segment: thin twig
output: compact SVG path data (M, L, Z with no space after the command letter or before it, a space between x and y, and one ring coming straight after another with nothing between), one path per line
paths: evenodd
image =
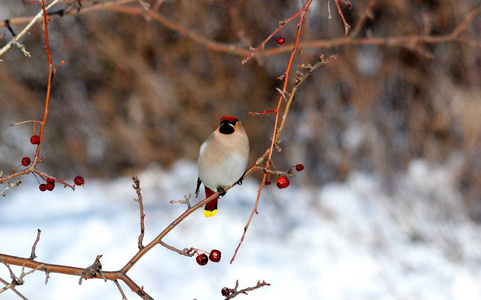
M366 7L364 8L364 12L353 30L351 31L350 38L354 38L358 36L359 35L362 28L367 21L374 18L373 11L373 9L375 5L377 0L370 0Z
M0 262L3 263L8 270L9 272L9 274L12 280L12 282L16 281L16 277L14 273L9 264L2 259L0 259Z
M120 292L122 296L122 300L128 300L124 292L117 279L113 280Z
M170 250L182 255L190 257L194 256L195 254L196 249L192 248L185 248L182 250L181 250L169 245L162 241L159 241L159 245L160 244Z
M138 240L138 247L140 251L144 246L143 245L143 240L145 232L145 225L144 221L145 217L143 205L143 198L141 193L140 182L140 181L137 176L133 176L132 179L134 183L132 187L133 187L137 194L138 198L133 200L139 203L140 217L140 234Z
M68 6L61 10L49 13L49 17L50 17L54 20L65 16L74 15L78 15L85 14L97 11L105 10L105 8L114 5L123 5L135 2L138 2L138 0L114 0L110 1L92 1L93 5L89 7L83 6L79 6L73 7L73 5ZM22 17L17 17L9 19L9 25L20 25L30 23L35 16L24 16ZM0 27L5 27L5 23L0 23ZM39 22L41 21L38 17L34 21ZM74 0L72 1L78 4L79 0ZM64 2L62 1L68 2L63 0L58 0ZM48 6L47 10L50 8Z
M278 140L282 131L285 126L285 124L290 107L293 102L295 95L300 84L318 68L323 66L331 62L336 59L337 59L338 55L333 55L326 59L324 59L323 55L320 55L320 61L312 66L309 63L308 65L302 64L298 66L302 68L308 69L308 71L304 73L299 73L295 81L294 86L291 92L291 94L287 102L283 115L281 123L276 133L275 139Z
M16 276L7 261L1 258L0 257L0 262L4 264L7 268L10 274L10 276L12 280L12 282L8 284L0 290L0 294L9 289L14 289L15 286L22 285L25 283L24 278L25 277L34 272L42 268L43 268L43 263L38 265L34 268L27 272L25 272L25 267L23 264L21 273L19 277ZM17 292L17 294L25 299L21 294ZM4 282L3 280L2 278L2 282Z
M255 48L251 48L251 53L242 61L242 65L248 62L259 50L264 50L265 46L267 43L276 33L281 31L283 27L289 23L293 20L300 14L304 11L304 7L297 12L288 19L284 21L279 22L279 27L268 36L259 46Z
M280 171L276 170L268 169L264 167L256 167L256 169L261 171L261 172L273 175L282 176L288 176L295 177L295 174L292 173L292 170L284 171Z
M347 36L351 27L346 21L342 11L339 4L339 1L341 2L345 2L344 0L335 0L335 3L338 10L338 12L341 17L344 27L344 35ZM350 8L351 6L350 2L346 2Z
M1 289L0 288L0 293L1 293L9 289L16 293L20 298L24 300L29 300L19 292L15 287L10 285L8 282L1 278L0 277L0 282L6 286ZM9 286L8 288L6 287Z
M14 45L18 44L18 40L29 31L29 30L44 14L48 10L62 0L55 0L51 3L46 7L45 8L45 4L40 11L28 24L18 35L14 36L12 40L5 45L1 50L0 48L0 56L1 56L7 51L11 48L12 45ZM13 24L12 20L8 23ZM24 52L24 54L25 54L29 52Z
M189 193L188 195L184 195L184 200L170 200L171 205L172 204L175 203L179 203L186 204L188 208L191 208L191 205L190 200L192 196L193 195Z
M49 21L47 17L47 12L45 4L45 0L42 0L41 4L43 12L44 18L45 43L45 46L48 64L49 71L48 76L48 81L46 95L44 111L43 118L41 123L39 135L40 141L37 146L34 159L34 162L38 161L40 154L40 150L42 146L43 142L43 137L45 125L47 119L51 90L53 74L53 66L51 57L49 37L49 30L48 23Z
M34 260L37 257L35 251L36 253L36 247L40 239L41 231L40 229L36 229L38 230L36 239L32 247L31 255L30 256L30 260Z
M12 124L9 125L11 126L16 126L29 123L36 123L40 124L41 123L38 119L34 119L32 120L28 120L19 122Z
M241 294L245 294L246 295L249 293L246 293L260 288L264 286L270 286L270 284L265 282L266 281L258 281L256 285L257 286L249 287L239 290L237 290L239 286L239 282L237 279L236 282L234 289L225 288L223 289L227 289L228 293L228 295L226 295L226 300L235 298L237 296Z
M19 278L22 285L24 282L23 278L28 275L33 273L34 272L43 268L43 265L41 264L36 267L37 268L32 269L29 271L25 273L24 271L25 267L23 265L22 267L22 272L20 277Z
M49 269L45 269L45 285L47 284L50 277L50 273Z
M22 180L20 180L16 182L8 183L8 184L2 191L0 194L0 195L4 197L6 196L6 192L10 189L14 187L19 186L22 182Z

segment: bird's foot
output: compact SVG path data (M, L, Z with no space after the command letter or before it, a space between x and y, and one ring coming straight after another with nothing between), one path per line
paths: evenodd
M217 191L219 194L219 196L223 196L227 193L226 192L224 188L219 186L218 188L217 186Z
M241 177L236 183L239 185L242 185L243 184L243 180L246 172L244 172L244 173Z

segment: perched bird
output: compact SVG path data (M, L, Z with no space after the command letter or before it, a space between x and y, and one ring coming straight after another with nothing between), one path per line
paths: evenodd
M249 154L249 143L247 135L240 121L235 116L225 116L220 119L220 125L212 134L201 146L198 161L198 173L199 177L197 182L196 197L198 195L200 184L203 183L205 187L206 198L210 196L216 191L219 192L222 197L225 193L224 188L231 186L235 183L241 184L247 166ZM218 198L216 198L205 205L204 214L207 217L213 217L217 212L217 208Z

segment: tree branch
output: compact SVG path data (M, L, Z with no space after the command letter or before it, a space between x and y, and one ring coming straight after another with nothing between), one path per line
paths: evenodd
M271 169L270 167L273 150L276 146L278 142L279 136L278 128L279 124L280 110L284 101L284 97L287 93L287 88L290 76L290 72L293 64L294 58L299 52L299 43L305 16L313 0L308 0L303 7L302 11L300 14L295 42L292 48L290 58L288 62L286 70L282 78L284 82L280 97L278 101L273 129L273 131L270 148L267 152L267 160L265 164L265 170ZM265 172L257 193L256 201L253 209L245 227L239 243L229 263L233 262L243 242L254 215L257 214L257 209L262 191L267 177L268 172ZM293 99L295 92L294 90L291 94L292 99Z
M241 294L245 294L246 295L249 293L246 293L260 288L264 286L270 286L270 284L265 282L266 281L258 281L256 285L252 287L248 287L240 290L238 290L239 285L239 281L237 280L234 288L232 289L226 287L222 289L222 294L226 297L225 300L232 299Z
M35 261L33 261L28 258L24 258L10 255L0 254L0 260L7 264L12 265L23 266L27 268L44 271L50 273L54 273L78 276L82 276L82 275L86 269L84 268L73 267L61 265L51 264ZM153 299L141 288L131 279L123 272L119 271L102 271L103 278L99 273L95 273L92 277L93 278L111 280L121 280L128 285L131 290L144 299Z

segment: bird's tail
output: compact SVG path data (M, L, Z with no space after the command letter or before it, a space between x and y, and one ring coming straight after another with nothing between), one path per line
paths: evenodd
M204 211L204 215L207 217L213 217L217 212L218 197L216 197L216 198L212 200L205 205ZM207 187L205 187L205 190L206 198L212 196L210 195L214 194L214 191L213 191Z

